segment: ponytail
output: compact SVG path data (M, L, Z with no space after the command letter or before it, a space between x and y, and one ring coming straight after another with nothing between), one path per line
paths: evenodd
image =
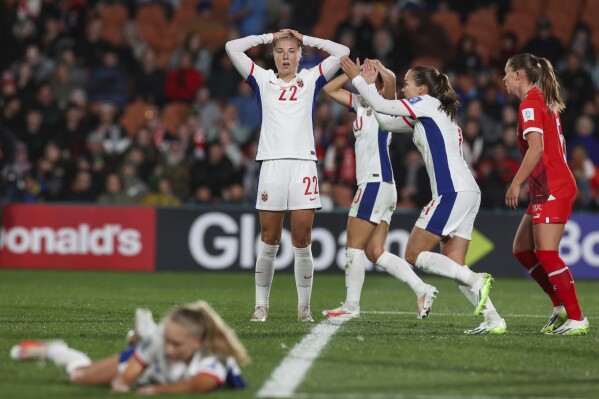
M560 86L555 74L552 64L546 58L538 57L528 53L523 53L513 56L508 60L507 65L514 71L523 70L528 81L538 86L544 96L546 106L551 110L559 113L565 109L565 103L560 94Z
M168 320L186 327L190 330L191 334L201 339L202 350L207 355L222 357L234 357L238 363L242 365L248 363L250 359L243 345L239 340L234 332L206 301L198 301L196 302L182 306L170 312L167 316Z
M457 118L457 113L459 105L459 97L452 87L448 77L446 74L442 74L435 68L431 66L418 66L411 69L413 73L415 84L419 86L423 85L427 86L430 95L438 99L441 103L439 109L447 114L454 123Z

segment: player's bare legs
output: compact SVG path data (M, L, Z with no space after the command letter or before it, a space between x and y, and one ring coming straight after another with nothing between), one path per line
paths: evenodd
M295 257L294 268L295 277L298 296L298 321L303 322L313 322L314 320L310 311L310 301L313 282L314 268L314 264L311 249L311 239L312 227L315 210L313 209L291 210L291 237Z
M96 361L90 365L78 368L70 374L70 381L75 384L98 385L109 385L118 373L119 357L120 356L116 355L111 357Z
M259 252L257 255L255 271L256 299L255 310L250 320L260 322L266 321L269 307L269 296L274 273L274 263L280 243L285 213L284 211L266 211L260 210L259 214L261 230L261 242Z

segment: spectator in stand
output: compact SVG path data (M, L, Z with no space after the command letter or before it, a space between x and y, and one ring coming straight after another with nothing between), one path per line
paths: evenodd
M355 184L356 178L356 162L354 150L349 139L349 135L354 133L345 126L339 126L334 134L332 143L327 149L324 159L324 174L325 178L333 183L344 182L350 185Z
M86 139L89 131L89 127L84 118L84 113L82 109L76 105L71 103L67 108L63 119L54 131L53 139L62 151L63 151L72 159L78 159L80 155L85 151Z
M115 173L111 173L106 176L105 183L105 187L104 191L99 196L97 200L98 204L109 205L127 205L135 203L133 199L129 197L123 192L121 178Z
M24 121L22 101L18 96L13 96L2 99L3 104L0 107L0 123L4 125L4 129L7 129L13 132L18 132L23 129Z
M337 32L336 36L339 42L345 32L351 32L355 40L355 46L351 48L353 57L358 57L361 59L370 58L374 57L373 49L374 29L372 25L368 20L368 5L363 1L356 1L352 6L351 12L348 20L341 23L337 28Z
M107 48L102 55L102 63L98 66L92 69L87 85L87 91L90 102L110 102L117 105L121 108L124 107L127 101L127 85L128 81L125 69L120 64L118 54L114 49Z
M85 86L88 78L87 73L84 69L77 65L75 56L74 52L72 48L65 48L61 53L59 58L58 63L66 66L68 73L68 80L76 86Z
M24 62L19 64L16 68L16 78L17 94L24 104L30 104L34 99L37 86L33 78L33 68L27 63Z
M574 125L576 119L584 105L585 102L593 100L594 94L594 88L592 78L590 74L582 68L581 59L575 52L569 52L566 57L566 65L565 70L561 71L560 76L560 81L564 88L564 95L566 103L566 110L563 116L563 132L567 135Z
M80 170L85 170L90 172L92 177L92 184L96 193L100 192L103 186L106 174L111 171L115 166L115 164L111 162L110 157L106 154L103 143L103 139L101 135L97 133L92 133L87 137L86 144L86 150L80 158L77 167Z
M463 128L462 135L463 139L462 146L462 155L472 174L476 177L476 173L478 164L485 152L485 141L481 134L479 121L473 118L467 118L463 124Z
M529 53L534 54L539 57L547 58L553 65L557 65L557 64L563 53L563 46L560 40L553 34L551 22L547 17L543 16L537 20L537 30L536 35L525 44L522 50L523 53Z
M482 94L481 103L483 110L484 114L490 117L494 122L498 123L501 121L504 98L500 92L495 84L491 82L484 86Z
M209 130L219 122L221 118L221 110L217 102L211 98L211 94L210 89L206 87L202 87L197 93L194 102L192 106L196 114L198 115L201 122L201 126L207 131Z
M40 53L39 45L32 43L27 46L24 58L23 63L29 65L32 71L33 83L37 85L48 80L54 69L54 62L43 54Z
M223 190L239 178L236 173L232 162L226 157L223 146L218 142L214 142L209 145L206 159L197 161L192 164L190 173L191 177L191 190L194 192L202 186L210 187L212 200L219 202L222 201Z
M150 192L150 191L146 183L138 176L135 164L129 161L123 163L120 169L120 176L122 180L124 193L134 202L138 202L143 196Z
M237 92L238 85L242 78L234 67L230 59L225 51L220 51L215 54L211 75L211 79L208 83L208 87L213 98L217 100L225 101L234 96Z
M502 138L501 142L503 145L506 152L506 157L521 161L522 157L518 147L516 125L506 125L503 130Z
M152 185L159 186L159 181L163 178L168 179L169 187L177 198L187 198L190 192L190 164L187 160L185 154L185 148L179 139L174 139L169 141L168 149L166 153L162 154L150 180Z
M252 132L249 128L240 121L238 114L238 109L234 104L230 103L225 105L220 123L215 128L208 132L208 140L211 141L215 139L221 129L227 129L237 145L241 146L248 142L251 136Z
M36 95L36 105L42 113L42 115L45 127L52 131L55 128L62 118L64 108L60 109L50 85L48 83L44 83L39 86Z
M60 199L64 189L65 182L68 172L68 165L61 155L61 149L54 143L50 141L44 150L44 156L38 163L38 167L36 172L36 176L45 193L45 200L54 201Z
M168 101L179 101L191 103L194 99L197 92L204 85L205 81L204 77L201 73L194 69L192 57L191 53L187 52L182 52L179 66L171 70L166 77L165 95Z
M482 197L481 198L481 205L488 208L500 209L503 206L506 190L518 170L520 164L518 160L508 157L504 144L500 142L493 145L491 158L482 159L479 163L476 172L478 182L481 188Z
M109 103L103 103L100 107L98 115L100 121L92 132L101 135L106 153L116 159L119 155L124 153L129 146L131 141L123 127L116 122L116 105Z
M576 123L575 132L573 136L568 139L567 143L568 155L568 159L572 159L572 152L575 147L580 145L585 148L591 160L595 165L599 165L599 140L596 136L595 127L593 121L589 116L582 115L577 118Z
M58 14L48 16L45 20L42 21L44 26L43 33L40 38L40 45L41 43L40 51L50 58L55 59L63 49L69 47L71 43L69 39L64 32L64 26Z
M584 146L579 144L580 145L571 146L571 158L569 164L570 169L576 181L578 192L575 202L575 207L580 208L585 208L591 205L594 197L593 192L592 182L597 173L597 168L587 156L587 150Z
M173 191L171 187L171 181L166 177L160 177L157 183L157 187L155 191L144 196L141 200L141 204L146 205L165 207L177 207L181 205L181 201L175 196Z
M463 112L460 126L464 126L467 119L474 119L480 124L480 136L486 141L493 143L499 140L501 136L501 128L500 124L484 112L482 101L477 98L473 98L465 105L465 112Z
M443 28L436 23L430 18L430 14L419 5L415 3L410 3L401 11L401 20L406 26L408 42L411 46L410 51L414 58L429 57L437 59L443 64L449 61L453 49Z
M483 64L479 53L478 55L476 38L469 34L465 34L460 40L458 46L457 51L453 59L447 64L446 69L457 74L476 76L482 72L483 68Z
M234 105L239 118L239 122L252 132L260 127L261 117L255 97L251 88L246 82L240 82L238 89L238 94L230 99L230 104ZM248 137L244 137L244 141L240 142L244 144Z
M393 164L394 168L394 175L399 177L396 181L398 196L398 207L405 208L422 208L429 202L432 195L430 187L430 182L422 156L418 150L412 149L407 152L400 162Z
M399 62L397 59L399 55L395 48L394 40L391 31L386 28L382 28L375 31L373 38L372 46L375 59L377 59L390 70L399 70Z
M234 167L235 171L240 171L242 167L244 161L244 157L240 146L233 140L233 136L230 130L226 128L220 128L218 135L218 140L223 147L226 156L232 163Z
M31 108L26 112L25 121L25 125L22 130L18 131L17 134L18 139L26 145L29 158L29 161L36 166L38 161L43 155L44 149L49 140L49 133L45 127L44 124L42 112L36 108Z
M196 31L189 31L185 38L182 47L174 51L171 57L170 64L171 68L174 68L180 64L181 56L184 52L188 52L191 54L193 62L192 63L195 69L199 71L204 76L207 81L210 77L211 70L213 59L213 54L205 46L201 35Z
M28 204L44 202L46 201L46 193L43 185L38 182L34 176L29 174L25 176L23 187L20 191L19 196L19 201Z
M241 36L258 35L265 31L267 23L267 4L266 0L233 0L229 9L229 20L236 24L238 30Z
M86 202L88 203L95 202L96 198L96 194L94 191L92 181L92 177L89 171L81 170L76 173L76 174L65 194L63 199L68 202Z
M573 52L579 57L584 70L589 71L594 63L595 57L595 53L592 40L591 29L585 22L579 22L576 26L570 43L568 47L568 52Z
M152 48L149 47L145 49L141 58L141 67L139 73L135 75L134 82L134 92L133 97L142 101L156 105L161 106L164 104L164 94L166 83L166 75L164 71L157 66L156 53Z
M73 50L77 57L77 65L87 68L94 68L100 65L102 61L104 50L110 45L102 39L103 24L101 18L95 18L88 22L85 29L85 37L77 36Z
M506 31L501 34L499 47L491 49L491 56L490 65L494 70L498 71L502 71L508 59L517 53L518 49L517 41L517 37L512 31Z
M53 75L49 82L50 84L51 92L56 98L58 108L62 111L65 110L72 94L73 90L77 87L77 83L70 79L69 67L63 63L59 63L56 67Z

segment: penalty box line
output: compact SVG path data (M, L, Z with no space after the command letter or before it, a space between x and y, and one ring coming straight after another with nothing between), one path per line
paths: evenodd
M352 318L344 315L332 318L325 319L317 325L297 344L292 349L288 354L272 373L269 378L260 389L257 393L257 396L263 398L293 398L295 390L322 350L344 322Z

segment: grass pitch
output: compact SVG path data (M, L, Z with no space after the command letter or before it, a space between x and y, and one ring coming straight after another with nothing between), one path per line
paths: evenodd
M416 320L416 298L408 287L385 275L367 275L362 298L362 316L343 325L321 353L293 395L299 398L455 398L478 397L596 398L599 391L599 281L577 281L577 290L584 312L591 324L591 332L585 337L562 337L544 336L538 332L551 312L551 304L534 282L524 279L497 279L491 294L494 303L509 327L505 336L466 336L462 330L478 325L482 319L471 316L472 308L452 281L424 276L425 281L436 285L440 292L428 319ZM96 360L122 351L126 331L131 329L135 307L149 307L157 318L176 305L202 298L207 300L237 332L252 357L252 363L243 369L248 386L244 391L224 390L210 393L210 398L252 398L294 345L314 327L296 323L296 293L292 274L276 273L272 290L270 316L267 323L248 323L254 300L253 273L165 273L143 274L100 272L60 272L0 270L0 398L96 398L113 397L105 387L84 387L70 385L65 375L51 364L13 362L8 355L10 347L23 339L61 338ZM317 322L322 320L321 309L336 307L345 294L343 274L325 275L316 275L312 307ZM170 395L177 398L194 397L198 395Z

